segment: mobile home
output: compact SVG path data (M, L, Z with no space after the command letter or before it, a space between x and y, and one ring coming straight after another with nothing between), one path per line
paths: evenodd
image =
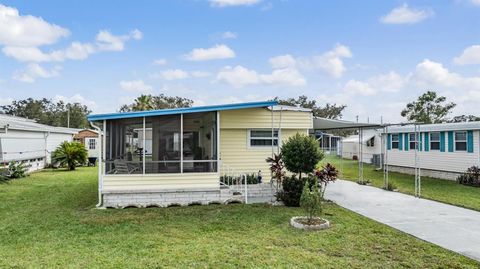
M90 115L89 120L100 130L105 131L102 137L101 160L99 167L99 206L106 207L146 206L150 205L165 206L176 204L184 205L193 203L228 202L239 190L232 191L229 187L221 184L220 177L236 174L260 173L265 180L269 179L270 173L265 159L278 152L283 142L297 133L308 134L313 127L311 110L296 107L278 106L275 101L245 103L159 110L151 111Z
M374 129L364 129L361 142L358 134L349 136L341 140L341 154L342 158L349 159L360 159L359 152L360 147L359 143L362 143L362 152L363 150L362 158L363 162L373 164L380 166L382 150L382 142L381 131Z
M0 114L0 160L4 166L10 162L23 162L28 168L28 172L36 171L43 168L51 163L51 154L63 141L72 141L74 135L79 131L76 129L58 127L54 127L38 123L33 120L2 114Z
M457 176L468 168L475 165L480 165L480 150L479 146L480 128L480 122L466 122L462 123L451 123L419 125L420 130L416 136L414 126L395 126L389 127L386 136L388 154L386 160L390 171L395 171L413 174L415 165L415 147L418 145L417 157L418 165L421 169L421 175L439 178L455 180Z

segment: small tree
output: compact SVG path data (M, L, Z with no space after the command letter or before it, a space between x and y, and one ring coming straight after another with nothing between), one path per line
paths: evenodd
M67 142L65 141L57 147L57 149L53 152L52 157L52 161L57 164L61 166L66 166L68 170L75 170L75 166L86 163L87 159L88 153L84 146L78 142Z
M281 151L283 156L283 160L287 169L292 172L299 175L300 180L303 173L312 173L319 161L323 159L324 155L319 146L318 142L312 137L306 135L298 134L298 133L294 136L289 138L286 143L282 146Z
M322 213L322 198L320 192L318 188L318 183L315 181L311 189L310 187L310 183L307 181L304 186L300 200L300 205L307 215L307 220L308 224L312 224L315 217Z

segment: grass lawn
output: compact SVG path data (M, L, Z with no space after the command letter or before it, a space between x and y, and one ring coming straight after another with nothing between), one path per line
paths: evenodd
M291 216L302 214L298 208L275 207L264 205L226 205L114 210L101 210L93 209L97 199L95 168L80 168L77 172L47 171L36 173L27 178L13 181L9 184L0 185L0 268L53 268L116 268L189 267L234 268L238 267L325 268L478 268L480 264L470 259L425 242L331 204L326 207L327 218L334 222L331 229L319 232L302 232L289 227L288 221Z
M422 198L434 200L475 210L480 211L480 188L462 185L450 180L445 180L426 177L421 177L421 194ZM327 156L321 163L329 162L335 165L340 171L342 179L354 181L358 181L358 161L342 159L332 156ZM399 192L414 195L415 191L414 176L395 172L389 172L389 182L391 182L397 187ZM372 185L378 187L383 187L383 171L376 171L373 165L364 164L364 179L371 181Z

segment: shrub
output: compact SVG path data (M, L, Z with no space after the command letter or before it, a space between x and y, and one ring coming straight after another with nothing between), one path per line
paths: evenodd
M322 198L320 192L318 188L318 183L314 180L311 188L309 182L305 182L301 196L300 201L300 205L305 212L307 216L307 221L309 224L313 223L313 218L322 213Z
M67 142L65 141L57 147L57 148L52 154L52 161L57 164L61 166L67 167L68 170L75 170L76 165L81 165L86 163L87 159L88 153L84 146L78 142Z
M11 163L10 161L7 171L7 175L10 179L14 179L26 177L26 169L27 171L26 165L22 162L17 163L13 161Z
M471 166L473 167L468 168L466 172L457 177L457 182L460 184L471 186L480 187L480 167L476 166Z
M294 176L289 177L285 177L282 183L282 189L278 192L276 196L278 200L283 202L285 206L296 207L300 206L300 200L302 193L304 185L307 183L310 185L312 181L311 178L307 177L299 179Z
M325 191L328 184L337 180L339 172L338 171L335 166L334 166L329 163L328 163L324 166L322 166L322 168L315 171L315 176L318 181L320 185L321 191L321 197L323 200L325 192Z
M284 167L285 167L282 157L282 156L281 152L280 154L276 154L272 157L267 158L266 161L270 166L270 170L272 173L274 178L277 179L278 183L281 183L285 175Z
M323 159L324 155L319 146L317 141L312 137L306 135L298 134L298 133L294 136L289 138L282 146L281 151L283 158L284 163L286 168L291 172L297 174L301 178L303 173L312 173L319 161Z

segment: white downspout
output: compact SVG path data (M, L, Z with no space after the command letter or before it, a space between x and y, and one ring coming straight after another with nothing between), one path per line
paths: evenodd
M102 159L102 149L103 143L98 146L98 195L98 202L96 205L97 208L101 207L103 203L102 195L103 181L102 168L103 164ZM100 128L95 125L91 122L90 121L90 125L98 132L99 140L99 141L103 141L102 136L102 132Z

